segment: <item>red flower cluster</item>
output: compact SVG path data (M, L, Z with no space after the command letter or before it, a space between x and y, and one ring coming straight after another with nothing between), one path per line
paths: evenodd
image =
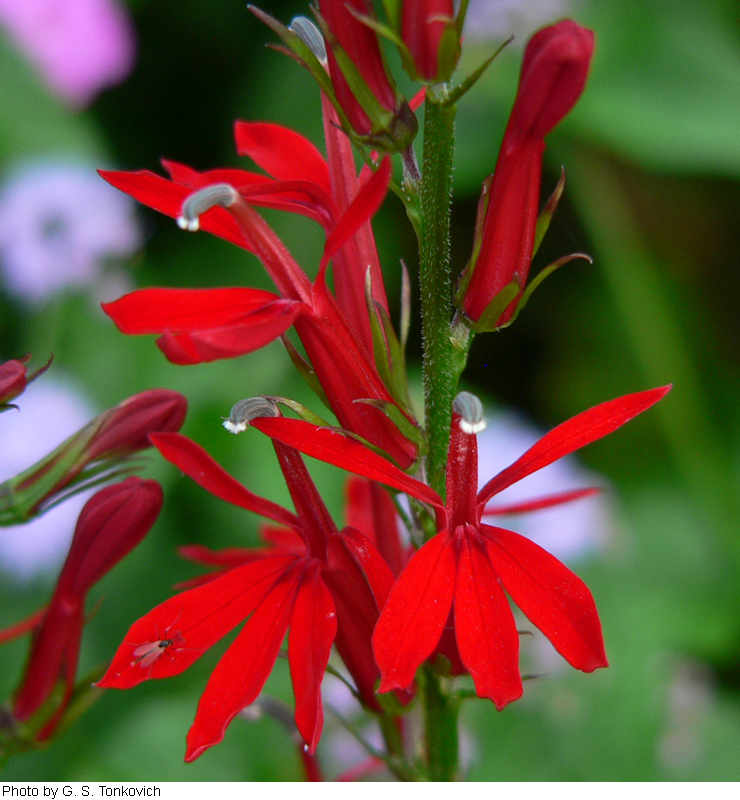
M339 128L349 119L354 132L375 137L383 113L397 120L404 106L388 76L378 41L379 25L366 0L321 0L319 17L326 42L309 48L295 33L263 15L303 60L326 58L327 72L321 74L327 158L298 133L267 123L236 123L237 152L250 157L266 174L228 168L201 173L179 164L163 161L169 180L149 172L101 173L110 183L176 220L185 230L207 230L257 255L274 282L277 293L247 288L191 289L144 288L103 307L125 334L159 334L158 345L172 363L193 364L244 355L281 336L300 371L337 417L340 427L328 426L293 402L305 419L283 418L273 398L237 402L226 425L234 433L253 427L271 438L295 508L294 512L254 494L228 474L198 444L175 432L150 437L162 455L207 491L228 502L267 518L264 548L213 551L199 544L184 549L184 556L214 568L132 625L99 686L122 688L181 673L237 625L245 624L210 676L187 739L187 761L221 740L233 716L259 696L287 634L297 728L313 754L323 726L321 682L334 644L365 707L378 712L386 707L376 693L396 691L397 709L409 698L419 666L440 654L473 679L477 693L501 707L522 695L517 631L506 593L575 668L588 672L607 665L597 611L589 590L570 570L524 536L483 522L490 498L517 481L613 431L664 397L668 387L625 396L586 411L552 430L510 466L477 490L477 432L483 422L479 400L463 392L455 401L446 474L446 500L423 481L424 433L411 412L405 382L402 347L392 326L370 220L382 202L392 177L389 156L357 173L350 142ZM479 323L510 284L515 289L491 321L496 328L510 320L526 280L533 249L544 138L576 101L584 84L593 45L592 34L569 21L536 33L526 50L519 91L479 223L481 239L458 296L469 324ZM430 83L448 78L459 51L459 24L448 0L407 1L391 24L412 75ZM311 280L254 208L274 208L304 215L321 225L327 237L315 280ZM322 460L364 479L351 483L348 525L340 530L331 518L299 454ZM402 541L391 493L406 493L425 522L414 529L416 547ZM572 501L595 490L583 489L532 500L518 511ZM305 349L305 361L284 336L292 326ZM332 263L335 289L330 291L325 274Z

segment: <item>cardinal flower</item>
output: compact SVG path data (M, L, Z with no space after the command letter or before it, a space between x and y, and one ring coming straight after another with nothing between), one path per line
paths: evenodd
M172 597L132 625L99 686L127 689L149 678L162 678L180 673L243 620L247 622L221 659L208 682L187 738L186 761L191 761L222 739L231 719L258 696L271 670L289 627L288 657L296 702L295 723L312 753L320 738L323 722L320 686L333 642L368 706L378 709L373 690L379 674L369 645L372 631L393 579L390 570L368 539L349 526L340 532L331 519L296 449L275 442L275 449L296 509L296 514L254 494L228 474L196 444L180 434L153 435L152 441L162 454L204 488L225 500L276 522L280 533L271 535L273 546L251 554L239 547L214 553L202 547L188 548L187 556L222 568L200 585Z
M614 431L661 399L671 387L663 387L617 398L582 413L551 430L519 458L477 491L477 431L481 429L480 401L464 392L455 401L447 470L446 505L433 490L341 434L300 421L282 418L253 420L252 425L270 437L318 458L411 495L435 508L438 532L414 554L393 586L372 637L375 656L381 674L380 692L410 687L419 666L438 648L451 613L460 660L473 679L479 696L491 698L500 709L523 693L518 664L518 634L504 589L534 625L542 631L570 664L586 673L607 665L599 620L592 595L580 579L545 550L519 534L483 522L488 502L498 493L532 473ZM569 491L519 505L516 511L547 507L593 493L591 488L580 493Z
M381 379L374 359L388 363L387 352L373 353L367 304L362 318L358 297L365 297L364 272L370 265L373 278L380 278L376 258L349 277L350 287L340 295L342 306L326 287L325 272L330 260L340 253L358 231L362 232L386 194L392 166L387 158L363 184L345 208L332 200L329 167L313 145L292 131L272 125L239 123L236 128L238 148L274 174L278 180L236 170L220 170L199 174L182 165L165 163L172 176L171 182L148 172L102 174L114 185L193 230L203 228L257 254L273 280L280 294L245 288L229 288L204 290L148 289L133 293L103 307L124 334L161 333L158 344L169 360L182 365L238 356L262 347L294 326L311 362L302 369L315 381L342 425L388 453L398 463L407 468L418 455L417 445L404 436L381 408L400 404L401 414L415 425L400 393ZM328 234L317 280L313 284L251 204L260 204L302 212L321 222ZM380 325L386 320L384 295L373 291L372 314L378 309ZM360 253L367 253L367 239Z
M462 277L459 295L462 311L475 328L490 330L509 322L524 291L535 246L538 217L542 159L547 134L560 122L576 103L584 88L594 47L594 34L568 19L537 32L528 42L524 56L516 99L506 128L494 174L485 181L480 201L474 253ZM552 199L556 204L561 186ZM554 206L545 213L552 216Z

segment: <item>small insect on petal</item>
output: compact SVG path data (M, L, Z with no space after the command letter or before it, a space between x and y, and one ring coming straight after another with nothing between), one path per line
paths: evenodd
M170 638L142 644L133 651L134 659L132 663L137 663L143 668L150 666L161 657L168 648L175 644L175 639Z

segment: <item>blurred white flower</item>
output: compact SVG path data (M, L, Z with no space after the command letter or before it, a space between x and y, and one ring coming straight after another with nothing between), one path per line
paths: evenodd
M47 374L27 390L16 402L21 410L7 412L0 417L0 482L15 476L49 453L68 437L94 417L94 412L76 388L59 378L58 374ZM78 515L90 492L70 498L39 518L20 526L0 527L0 571L21 581L31 580L40 575L58 570L66 556Z
M114 0L0 0L0 22L10 33L18 46L35 65L50 88L63 99L76 106L87 106L103 88L117 84L127 77L134 65L136 46L133 25L124 6Z
M464 26L464 35L467 42L501 42L514 34L514 46L523 47L530 36L539 29L564 17L572 15L578 0L470 0Z
M37 303L67 287L79 287L105 279L103 267L107 260L122 259L131 255L141 246L142 234L134 213L134 205L130 198L106 184L89 165L40 162L17 171L0 188L0 266L4 283L8 290L27 301Z
M614 533L614 524L608 501L602 493L572 502L511 517L487 517L485 521L496 526L510 528L532 540L559 559L567 563L603 548ZM478 435L479 469L479 489L492 477L517 459L544 434L513 412L498 412L487 417L487 428ZM571 456L559 460L516 483L493 498L491 506L504 506L567 491L592 487L605 487L606 480L580 466L576 458Z

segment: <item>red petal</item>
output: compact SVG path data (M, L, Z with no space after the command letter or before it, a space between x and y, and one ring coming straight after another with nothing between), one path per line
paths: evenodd
M394 576L389 566L380 553L369 539L357 529L350 527L345 527L339 535L345 546L351 553L355 560L362 569L371 588L379 609L383 608L394 582Z
M203 585L171 597L138 620L131 626L106 673L97 685L106 688L130 688L150 678L163 678L182 673L209 648L248 616L297 560L293 557L284 556L266 559L235 568ZM172 645L161 649L157 659L142 667L141 649L146 645L154 646L164 640L173 640Z
M522 695L523 690L518 661L519 637L511 609L476 531L467 526L466 534L459 537L458 570L455 591L454 607L456 639L461 660L473 678L478 696L490 698L499 710Z
M205 450L190 439L180 434L156 434L151 437L152 443L166 459L178 467L203 488L223 500L278 522L294 527L299 524L296 516L277 504L253 493L225 471Z
M373 636L373 647L377 664L381 672L380 693L396 688L405 689L410 685L420 664L431 654L439 641L452 604L455 586L456 560L452 539L446 531L435 536L413 556L398 578L382 611Z
M480 527L486 538L486 548L494 568L514 601L535 626L541 630L565 659L573 666L585 672L608 666L598 614L592 595L584 583L557 559L526 538L508 530L484 525Z
M515 462L486 483L478 494L479 512L492 496L534 472L567 455L609 434L662 399L672 389L670 385L628 395L603 403L577 415L556 427L544 436Z
M264 291L246 288L186 289L150 288L130 293L113 302L103 304L103 310L108 314L123 333L132 335L186 331L199 331L236 324L252 314L281 301L278 295Z
M305 567L300 562L272 587L223 656L214 670L199 703L195 719L188 733L185 761L190 762L199 757L204 751L222 740L228 725L236 714L255 700L271 671L284 638L294 606L295 598Z
M321 265L325 266L339 249L356 233L358 229L376 213L386 196L392 171L392 166L390 157L385 157L379 167L368 181L362 186L357 195L345 212L328 238L325 247Z
M316 147L306 138L294 131L276 124L257 122L251 123L239 121L235 125L235 139L238 155L247 155L263 169L275 178L286 181L305 180L316 184L322 188L327 194L331 195L331 186L328 167L325 160Z
M279 300L246 316L236 325L186 333L171 334L166 332L156 343L171 363L188 365L238 357L262 348L282 335L293 323L304 307L292 300Z
M100 170L99 174L109 183L144 204L175 219L180 216L183 202L192 193L190 188L172 182L149 171L144 170L136 172L113 172ZM199 217L200 228L250 251L254 249L245 237L236 221L224 208L214 207Z
M428 486L411 477L371 450L335 429L314 425L305 421L280 417L255 419L250 424L268 436L294 448L307 455L407 493L435 507L442 508L443 504L436 492Z
M321 734L323 723L323 708L321 696L321 684L337 629L337 616L333 599L316 568L303 578L294 606L289 637L289 662L295 698L295 720L299 731L308 745L309 752L313 754Z

